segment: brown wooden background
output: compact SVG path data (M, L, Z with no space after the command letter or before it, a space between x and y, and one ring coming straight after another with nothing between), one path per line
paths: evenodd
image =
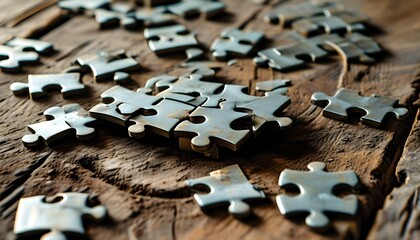
M150 51L140 30L128 31L121 28L100 31L95 21L86 16L69 17L67 13L52 4L56 1L30 0L1 0L0 5L0 40L4 42L14 36L39 38L53 43L58 52L41 58L42 64L26 67L25 72L17 74L0 74L0 224L0 239L11 239L15 212L19 197L43 194L51 195L61 191L82 191L97 194L101 203L108 208L110 220L103 224L88 224L87 234L92 239L304 239L370 238L375 239L419 239L419 186L420 182L419 151L420 126L417 120L415 103L419 98L419 73L420 1L363 0L343 1L345 6L364 12L372 18L372 24L379 29L372 36L389 52L379 63L372 65L351 64L344 80L345 87L361 91L364 95L379 94L397 98L411 110L411 117L405 122L388 121L383 129L370 128L357 123L347 124L325 118L321 115L321 109L310 104L310 94L318 90L331 94L336 90L338 77L342 67L338 58L322 63L310 64L308 68L286 74L266 69L255 68L251 59L240 59L237 64L226 66L217 74L217 81L254 86L257 81L288 77L294 82L288 93L292 101L285 114L294 120L294 125L286 131L275 131L264 134L237 153L228 153L220 160L210 160L196 154L179 151L174 141L154 136L139 140L129 139L125 129L109 124L97 127L97 138L87 144L68 137L50 148L45 147L35 151L24 147L20 138L26 133L28 124L45 120L42 111L52 106L76 102L88 109L100 102L100 93L113 86L113 82L95 83L89 73L82 79L88 88L88 95L65 99L56 92L36 101L12 95L8 85L18 81L26 82L28 73L59 73L78 56L100 50L116 50L122 48L135 55L142 67L141 71L131 75L135 81L127 86L132 89L142 86L148 78L165 73L180 73L178 68L184 56L160 58ZM306 170L306 165L313 161L326 162L329 171L354 170L360 178L362 186L358 194L360 208L356 218L336 217L333 222L333 230L325 235L310 231L304 224L304 218L287 219L280 214L275 203L275 196L283 191L277 184L280 172L286 168ZM234 219L224 211L215 211L208 215L204 214L192 199L190 190L182 184L185 179L206 176L209 172L237 162L251 181L265 191L269 199L253 206L255 217L242 222ZM226 0L228 14L209 22L201 17L190 20L180 20L191 30L197 32L199 41L208 47L221 30L230 25L251 30L264 31L271 41L262 47L274 46L284 42L284 32L280 27L267 24L261 19L278 1L271 1L266 5L259 5L250 0Z

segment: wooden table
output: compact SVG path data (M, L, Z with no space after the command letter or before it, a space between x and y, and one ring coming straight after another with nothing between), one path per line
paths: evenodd
M111 124L105 124L97 127L98 138L86 143L68 137L50 147L33 150L24 147L20 138L27 133L27 124L45 120L42 111L52 106L79 102L86 110L100 102L100 93L113 86L113 82L95 83L89 73L82 79L88 88L88 95L66 99L56 92L36 101L29 100L27 96L15 97L8 88L11 83L19 81L27 82L27 74L59 73L73 62L76 57L101 50L125 49L139 61L143 69L131 75L134 81L126 87L133 89L142 86L148 78L161 74L179 74L184 56L157 57L149 48L140 31L129 31L119 28L99 30L95 20L83 15L71 17L48 0L2 0L0 4L0 40L4 42L14 36L39 38L54 44L58 52L42 58L42 64L26 67L25 72L16 74L0 74L0 210L2 214L0 221L0 239L11 239L18 198L42 194L51 195L63 191L79 191L97 194L101 203L108 208L110 219L103 224L87 224L87 234L92 239L332 239L340 238L403 239L419 239L419 190L420 126L418 122L419 76L420 1L358 0L342 2L345 6L364 12L372 18L372 24L379 30L372 34L388 53L375 65L350 64L343 83L345 87L360 91L363 95L378 94L400 99L400 103L410 109L410 116L405 122L388 121L382 130L355 123L349 124L322 117L321 109L310 104L311 93L318 91L334 94L342 66L338 56L327 62L309 64L307 68L287 73L255 67L251 59L239 59L236 64L223 67L217 74L217 81L254 87L257 82L279 78L289 78L294 82L288 94L293 102L284 113L295 121L289 130L266 132L236 153L228 153L220 160L209 160L199 155L178 150L175 141L150 135L142 140L135 140L128 137L125 129ZM358 194L360 208L357 217L333 217L333 231L321 234L309 230L303 222L304 217L288 219L281 215L275 203L275 196L283 191L278 185L279 174L284 168L304 170L311 161L325 161L328 171L355 170L362 184ZM205 215L193 200L189 189L182 182L187 179L206 176L209 172L238 162L249 179L267 194L269 200L253 205L255 217L245 221L236 220L222 210ZM278 45L285 42L285 31L279 27L265 23L262 18L278 1L271 1L266 5L259 5L250 0L225 0L229 13L211 22L202 18L180 21L197 34L199 41L208 48L221 30L228 26L264 32L271 41L265 47Z

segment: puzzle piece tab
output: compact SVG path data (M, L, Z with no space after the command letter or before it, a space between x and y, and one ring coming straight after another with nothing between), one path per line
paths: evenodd
M200 13L205 15L206 18L211 18L225 11L225 4L216 0L181 0L181 2L170 5L167 7L168 11L172 13L180 16L186 18L196 15Z
M204 208L213 207L221 205L229 205L228 210L235 218L242 218L246 217L251 213L251 209L248 203L244 202L244 200L249 200L264 199L265 195L263 191L256 189L247 179L237 164L235 164L210 173L210 177L204 177L196 179L190 179L184 182L192 188L204 185L211 191L207 194L194 194L194 198L200 207Z
M26 147L33 147L38 145L42 141L47 145L61 138L75 133L78 139L83 140L91 139L94 135L94 129L86 126L88 124L93 123L96 119L89 116L89 112L85 110L78 104L69 104L62 107L52 107L44 111L44 115L50 120L29 125L28 128L33 134L23 135L22 141Z
M408 116L408 112L407 108L397 107L398 100L376 95L372 95L371 97L366 97L360 96L358 92L350 89L341 88L336 92L334 96L328 96L320 91L313 94L311 99L312 103L321 106L325 106L323 110L323 115L327 117L342 121L348 121L348 114L357 113L363 114L361 120L364 124L375 127L380 127L386 116L390 114L394 115L396 119L403 120Z
M97 221L102 221L106 216L106 208L103 206L88 207L87 204L89 195L84 193L60 193L55 196L61 198L58 202L48 203L44 195L29 197L20 199L16 214L14 229L15 234L19 237L33 237L46 232L48 232L42 236L42 239L57 240L63 240L67 239L64 233L69 233L78 235L80 237L85 237L85 229L83 223L84 216L89 216Z
M29 92L31 99L35 99L46 95L46 91L51 90L57 89L61 89L61 93L63 94L63 97L67 97L75 95L85 93L85 86L80 82L80 73L64 73L62 74L46 74L32 75L28 75L28 83L15 82L11 84L10 88L16 96L18 95Z
M242 31L238 29L225 29L216 40L212 43L211 48L212 54L216 59L221 60L226 59L230 55L245 57L250 55L256 45L264 39L264 34L260 32L255 32L247 31L249 32Z
M297 186L300 190L300 194L296 196L289 196L285 194L281 194L276 197L277 204L281 213L286 216L297 213L309 213L305 220L306 224L312 228L318 230L325 230L328 228L330 221L324 212L329 212L342 213L352 215L356 214L358 206L358 200L356 196L352 194L346 196L342 198L338 197L333 194L333 189L338 186L345 185L352 187L356 187L358 183L358 178L354 171L346 171L329 173L324 171L325 164L321 162L313 162L308 165L309 171L298 171L286 169L280 174L279 184L282 188L291 185Z

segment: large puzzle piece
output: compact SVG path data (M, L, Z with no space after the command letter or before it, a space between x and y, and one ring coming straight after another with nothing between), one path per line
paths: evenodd
M304 18L321 15L328 16L333 13L342 11L344 8L342 5L335 2L330 1L320 2L316 2L310 1L312 2L306 2L287 6L281 5L277 7L273 10L264 16L264 21L271 23L278 23L281 25L288 25L292 22L299 19Z
M57 89L61 89L61 93L63 94L63 97L68 97L74 95L81 94L85 92L85 86L80 82L80 73L66 73L62 74L51 74L29 75L28 78L28 83L16 82L11 84L10 88L16 96L17 95L29 92L31 99L39 98L46 95L46 91L51 90Z
M75 133L78 139L83 140L91 139L94 135L94 129L86 126L87 124L92 123L97 120L94 118L89 116L89 112L85 110L78 104L69 104L62 107L52 107L43 112L44 114L49 121L42 122L28 125L28 129L33 133L23 136L22 140L25 146L30 147L36 146L42 141L47 145L65 136Z
M187 18L191 16L196 15L200 13L204 14L206 18L211 18L225 11L225 4L216 0L181 0L181 2L170 5L166 8L172 13Z
M47 233L42 236L42 240L63 240L67 239L64 233L70 233L82 238L86 237L83 222L84 217L88 216L97 221L105 220L106 214L106 208L103 206L88 207L87 203L89 195L84 193L60 193L55 196L63 198L58 201L59 202L48 203L44 195L30 197L20 199L16 214L14 229L15 234L19 237L34 237L40 234Z
M182 138L191 138L191 148L195 151L204 153L210 150L214 144L228 148L235 151L252 135L250 129L236 130L232 128L235 121L239 125L246 125L247 121L251 116L250 114L235 111L235 102L220 102L220 108L197 107L189 116L189 120L185 120L176 126L175 130L175 136Z
M111 0L62 0L58 2L58 6L64 9L74 12L79 13L85 10L95 10L101 8L109 8L109 7Z
M127 79L120 78L118 73L137 70L140 66L136 60L126 55L124 50L121 50L113 52L100 52L95 54L87 55L77 58L76 63L82 66L83 69L89 68L93 73L93 75L96 81L100 81L110 79L114 79L118 83L119 80L124 81Z
M146 28L144 31L144 37L148 40L148 44L151 50L157 54L164 54L175 53L184 51L189 48L195 48L200 45L196 39L195 34L191 33L182 25L177 24L177 25L164 26L162 27Z
M264 38L264 34L260 32L254 32L250 31L246 32L238 29L226 29L220 33L220 37L213 42L211 46L212 55L217 59L222 59L220 60L227 59L228 55L232 55L244 57L250 55L256 45Z
M205 208L229 204L228 210L234 217L241 218L248 216L251 212L250 206L243 200L252 200L265 198L264 192L255 188L247 179L237 164L236 165L232 165L216 171L211 172L209 177L204 177L196 179L190 179L184 182L189 186L194 187L205 186L211 191L207 194L194 194L194 198L201 208Z
M408 110L405 108L397 108L398 100L376 95L372 95L371 97L361 97L358 92L350 89L341 88L336 92L334 96L327 96L326 94L319 92L314 93L311 99L314 104L321 106L326 106L323 110L323 114L324 116L342 121L348 121L348 114L355 113L360 113L364 115L361 118L362 123L375 127L379 127L387 115L392 114L399 120L405 119L408 115Z
M288 196L282 193L276 197L277 204L282 215L288 215L305 212L309 213L305 220L307 225L317 230L326 230L330 222L324 212L331 212L355 215L358 207L358 198L354 195L348 195L342 198L338 197L333 194L333 189L338 186L345 185L352 187L356 187L358 183L358 178L354 171L346 171L329 173L324 171L325 164L321 162L313 162L308 165L309 171L298 171L286 169L280 174L279 184L282 188L291 185L297 186L300 190L300 194L296 196Z

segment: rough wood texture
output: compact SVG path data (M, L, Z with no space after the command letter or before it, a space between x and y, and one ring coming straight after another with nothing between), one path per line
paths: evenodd
M413 210L418 196L418 181L413 177L420 169L411 167L418 155L418 127L411 131L414 116L403 122L389 121L383 129L374 129L357 123L348 124L325 118L321 114L321 109L310 105L310 95L317 90L332 94L337 88L337 79L342 68L339 59L311 65L305 69L285 74L266 69L255 68L251 59L241 59L234 65L226 66L217 73L217 81L254 86L256 82L278 78L289 78L294 82L289 92L292 103L285 113L294 120L294 125L286 131L272 131L264 134L236 153L228 153L219 161L210 160L194 154L177 150L176 142L151 135L139 141L128 137L125 129L110 124L98 126L96 139L85 144L69 137L50 148L46 147L35 151L26 149L20 139L27 132L26 124L44 120L41 112L51 106L75 102L88 109L100 101L99 94L112 86L113 82L95 83L89 74L82 79L88 87L88 95L64 100L60 94L52 93L36 102L24 97L14 97L8 88L12 82L26 81L28 73L59 73L78 56L100 50L114 50L123 48L135 55L143 70L131 75L135 81L127 87L133 89L143 85L148 78L164 73L179 73L183 56L157 57L149 49L140 31L131 32L119 28L100 31L94 20L86 16L70 17L54 5L13 24L10 19L16 19L16 13L48 1L3 1L0 16L2 41L11 36L39 37L54 44L57 53L42 58L42 64L25 68L26 72L19 74L0 74L0 145L0 210L2 214L0 221L0 236L5 239L13 238L12 228L17 201L20 196L49 195L62 191L81 191L98 194L100 202L108 208L110 219L104 224L88 224L88 234L91 239L207 239L223 238L240 239L312 239L363 238L367 236L377 211L396 182L395 173L407 136L411 132L399 169L407 174L408 182L394 193L410 202L405 206L396 202L406 217L393 210L378 216L371 236L383 239L389 235L380 235L389 224L403 230L402 236L415 238L418 212ZM347 6L364 12L372 18L372 22L380 31L373 37L390 53L380 62L371 66L351 64L344 80L345 87L361 91L364 95L379 94L401 99L401 103L411 108L414 101L418 99L417 89L411 85L418 75L420 55L418 41L420 36L419 1L366 1L343 2ZM355 170L363 184L358 194L360 202L359 214L356 218L336 217L333 222L334 230L326 234L320 234L309 230L303 223L304 218L288 219L280 215L273 198L282 191L277 184L280 172L285 168L306 170L306 165L313 161L325 161L329 171ZM193 201L189 189L183 185L183 180L206 176L209 172L237 162L251 181L265 191L269 199L253 206L255 217L242 222L232 218L224 211L216 211L206 216ZM271 42L262 47L274 46L287 41L283 29L263 22L262 17L276 2L272 1L267 5L258 5L249 0L227 0L229 14L214 21L208 21L203 18L183 21L190 30L197 32L199 41L208 47L221 30L230 25L252 30L264 31Z

